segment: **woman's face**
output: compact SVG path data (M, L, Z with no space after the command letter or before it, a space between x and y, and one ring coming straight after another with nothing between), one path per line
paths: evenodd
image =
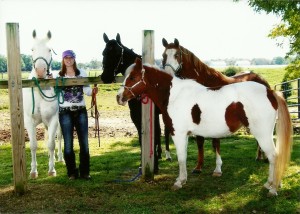
M64 58L64 63L66 66L67 67L72 67L75 61L75 59L73 57L67 56Z

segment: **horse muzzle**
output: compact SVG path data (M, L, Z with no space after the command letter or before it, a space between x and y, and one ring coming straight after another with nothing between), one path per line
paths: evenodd
M121 105L125 106L127 103L128 99L127 98L122 95L124 94L117 94L116 99L117 99L117 103L120 105Z

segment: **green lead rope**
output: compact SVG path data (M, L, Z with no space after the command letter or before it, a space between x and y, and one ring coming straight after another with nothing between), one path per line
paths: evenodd
M58 105L64 103L64 99L62 89L63 88L58 86L59 80L61 80L62 84L63 87L65 83L65 79L62 77L57 77L56 80L56 85L54 87L54 91L55 95L53 96L48 96L45 94L44 94L36 77L33 77L32 79L42 95L43 96L49 99L52 99L56 97L58 98ZM34 88L33 87L31 88L32 94L33 105L32 114L34 114L35 104L34 92Z

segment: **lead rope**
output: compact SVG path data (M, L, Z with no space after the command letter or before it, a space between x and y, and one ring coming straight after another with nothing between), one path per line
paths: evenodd
M97 108L97 101L96 97L97 94L93 92L92 95L91 103L91 107L92 111L91 112L91 116L95 118L95 139L97 135L98 138L98 144L100 148L100 131L99 120L100 114ZM94 88L98 86L95 83ZM93 110L93 106L94 108L94 113Z
M62 104L64 101L64 100L63 96L59 96L63 93L62 92L61 88L58 87L58 80L61 79L62 83L63 86L65 82L65 80L66 79L57 77L56 80L56 85L54 87L54 95L52 96L47 96L42 90L38 81L36 77L32 77L32 79L42 95L43 96L49 99L54 99L52 98L58 97L58 104ZM32 93L32 99L33 103L32 114L34 114L35 106L34 90L33 86L31 89ZM60 101L60 97L62 97L62 101Z
M142 95L142 96L141 100L142 104L148 104L150 100L150 152L149 157L152 158L153 152L153 135L152 137L153 133L153 112L152 114L153 108L153 103L149 98L147 95Z

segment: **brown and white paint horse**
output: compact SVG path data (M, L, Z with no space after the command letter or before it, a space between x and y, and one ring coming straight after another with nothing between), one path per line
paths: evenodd
M192 134L206 137L217 138L228 136L236 131L243 126L248 127L253 135L256 139L269 160L269 174L268 179L264 186L269 189L269 195L277 195L277 189L281 181L284 172L289 161L292 140L291 133L292 132L290 115L288 111L286 103L282 95L278 92L269 89L263 85L251 81L231 84L223 86L209 88L202 85L193 80L184 80L171 76L159 68L148 65L142 65L141 59L136 59L135 64L131 65L127 70L125 79L117 95L117 102L121 105L125 105L127 101L142 94L147 94L160 109L162 113L164 122L171 132L171 135L175 145L179 164L179 175L174 184L173 189L179 189L187 182L187 171L186 167L188 136ZM277 125L277 137L276 148L273 140L273 133L276 120L278 116Z
M163 55L163 66L166 71L180 78L185 79L192 79L205 86L210 87L221 86L230 84L238 82L249 81L254 81L262 84L269 88L270 87L266 80L265 80L258 75L252 72L243 73L232 77L228 77L219 72L203 63L200 59L187 49L181 46L176 38L173 43L168 43L163 37L162 42L165 49ZM204 138L198 135L196 138L198 149L198 162L196 167L194 168L193 173L197 173L202 171L203 164L204 160ZM212 143L214 150L216 154L216 167L214 171L213 176L221 176L222 174L221 168L222 162L220 154L220 139L216 138L212 138ZM259 146L256 160L263 159L263 154Z

